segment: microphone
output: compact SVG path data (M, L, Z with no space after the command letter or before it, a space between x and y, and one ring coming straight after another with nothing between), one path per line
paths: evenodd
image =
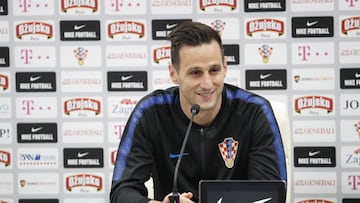
M193 122L194 116L199 113L200 110L200 106L197 104L193 104L190 110L192 115L187 128L185 135L180 151L175 168L175 170L173 180L173 190L172 195L169 196L169 199L171 203L179 203L179 196L177 188L177 182L178 172L180 164L185 148L190 132L191 127Z

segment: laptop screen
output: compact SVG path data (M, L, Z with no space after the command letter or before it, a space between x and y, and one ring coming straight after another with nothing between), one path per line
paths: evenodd
M285 203L285 184L283 181L271 180L202 180L199 184L199 191L200 203Z

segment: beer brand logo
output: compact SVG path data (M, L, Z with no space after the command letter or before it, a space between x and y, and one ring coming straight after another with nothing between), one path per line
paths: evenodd
M53 25L47 23L41 22L26 22L24 23L23 23L16 25L16 37L20 39L22 39L23 36L28 35L34 34L43 35L47 36L48 39L51 39L53 36Z
M110 38L114 38L114 35L121 34L134 34L139 36L139 38L140 38L144 37L145 33L145 26L143 23L132 21L117 21L119 22L110 23L108 26L108 35Z
M101 110L101 108L100 101L94 99L88 98L73 98L75 99L66 100L64 103L64 112L66 115L70 115L70 112L77 111L83 111L83 110L87 111L91 111L95 112L96 115L100 114Z
M0 163L3 163L5 166L6 167L10 166L11 162L11 158L10 153L6 151L0 150Z
M284 33L284 22L276 19L266 18L264 19L257 19L250 21L246 23L246 31L248 36L252 36L253 33L258 32L268 31L271 32L277 32L279 36L283 35Z
M303 97L302 97L295 99L295 111L298 113L305 109L315 108L324 109L329 113L333 111L333 100L330 98L322 96L305 96Z
M4 91L8 89L9 87L9 81L8 76L0 74L0 89L1 87Z
M62 0L61 3L61 11L66 13L68 9L81 8L88 9L92 10L93 13L97 11L98 9L98 1L96 0L81 0L83 1L77 0L79 1L73 0Z
M306 199L308 200L303 200L296 203L335 203L333 201L329 201L324 199Z
M170 58L170 46L166 46L168 47L160 47L156 49L154 49L153 54L153 61L158 64L161 60L171 59Z
M68 191L72 191L73 188L78 187L92 187L97 189L97 191L101 191L103 187L103 182L102 177L90 174L77 174L79 175L75 175L67 177L66 176L66 181L65 186Z
M360 16L355 16L357 17L346 18L348 19L343 19L341 22L341 32L345 35L347 35L349 31L358 30L360 30Z
M199 2L200 4L199 6L201 10L205 10L207 7L218 6L230 7L232 11L236 9L236 0L210 0L212 1L207 0L203 0Z

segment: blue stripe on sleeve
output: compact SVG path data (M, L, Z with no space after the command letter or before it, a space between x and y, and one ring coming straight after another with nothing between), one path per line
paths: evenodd
M128 121L128 130L124 140L119 148L116 161L115 166L113 177L113 180L120 180L125 169L126 163L126 159L130 150L134 136L134 132L137 125L139 121L142 117L144 111L154 105L159 104L170 104L174 102L174 98L176 98L171 94L167 94L163 95L157 96L152 96L145 99L139 103L133 111L133 113L131 117Z

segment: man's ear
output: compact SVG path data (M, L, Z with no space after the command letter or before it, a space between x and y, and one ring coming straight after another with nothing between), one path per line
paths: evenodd
M170 63L168 67L169 71L169 74L170 78L174 84L178 84L177 75L177 73L173 65L173 64Z

